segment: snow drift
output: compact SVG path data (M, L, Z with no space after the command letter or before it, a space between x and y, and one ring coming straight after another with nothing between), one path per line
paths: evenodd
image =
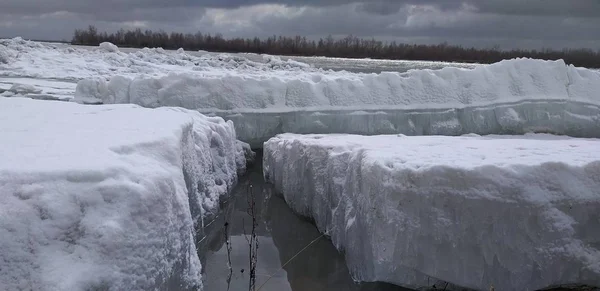
M571 283L600 285L600 184L600 140L566 138L547 135L463 137L385 135L381 136L324 135L306 135L282 134L265 143L264 175L284 196L287 202L296 212L314 219L320 231L328 234L337 248L344 252L351 272L356 279L363 281L383 281L414 288L431 286L436 278L464 287L486 290L493 286L498 290L535 290L553 285Z
M198 112L172 108L147 109L134 105L84 106L73 103L41 101L21 98L0 98L0 131L2 135L0 146L0 257L0 290L149 290L173 288L194 290L201 286L200 273L201 268L195 245L195 229L201 229L203 216L216 208L219 197L227 193L245 167L242 145L236 141L232 124L219 118L201 116Z
M199 76L191 74L173 74L158 78L139 77L135 78L114 77L108 82L102 79L83 80L78 85L75 98L96 98L106 103L134 103L145 107L178 106L215 114L234 120L240 139L257 146L275 134L284 132L305 133L350 133L371 134L392 133L415 134L462 134L472 132L484 134L491 133L542 131L578 135L599 135L600 72L566 65L563 61L546 61L527 59L514 59L471 69L449 68L438 70L414 70L404 73L387 72L379 74L354 74L343 72L298 72L292 75L285 75L274 72L242 75L225 73L217 76ZM498 113L497 107L504 107Z

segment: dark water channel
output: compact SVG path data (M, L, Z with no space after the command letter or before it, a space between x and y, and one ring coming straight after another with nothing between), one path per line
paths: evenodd
M264 182L262 172L262 156L259 152L256 163L240 180L229 199L222 204L222 208L217 217L207 223L205 238L199 243L199 249L205 251L201 256L205 290L211 291L230 290L235 291L248 290L249 274L249 246L244 234L251 234L252 220L247 212L248 206L247 195L250 183L255 197L258 223L257 232L259 244L256 273L256 289L271 277L259 291L323 291L342 290L357 291L376 290L403 291L410 290L392 285L380 283L368 283L358 284L353 281L346 266L344 258L326 237L322 237L315 226L309 221L294 214L280 195L276 195L272 186ZM231 244L231 265L233 271L228 289L229 271L226 238L226 222ZM315 242L298 255L299 252L317 238ZM281 266L293 258L286 266Z

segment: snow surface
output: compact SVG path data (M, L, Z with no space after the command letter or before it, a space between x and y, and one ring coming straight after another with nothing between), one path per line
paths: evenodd
M203 116L197 112L174 108L147 109L134 105L113 105L85 106L73 103L0 97L0 234L0 290L117 290L192 289L201 285L201 267L195 245L196 229L201 228L203 216L217 208L219 197L228 193L245 165L243 145L236 141L233 125L219 118Z
M328 234L337 248L344 252L350 269L355 279L363 281L385 281L413 288L429 286L436 278L464 287L486 290L493 286L498 290L535 290L553 285L572 283L600 286L600 139L579 139L537 134L521 136L482 136L472 135L457 137L431 136L410 137L402 135L362 136L346 135L307 135L283 134L269 140L264 147L264 174L297 213L314 218L320 231Z
M293 61L282 61L279 57L264 55L264 63L251 61L245 58L227 54L207 54L200 56L191 55L183 51L167 51L161 48L146 48L128 53L123 52L112 43L103 43L94 48L71 46L67 46L59 44L43 43L14 38L15 39L0 39L0 76L34 77L47 79L78 80L86 78L100 78L104 79L114 76L119 75L133 78L142 75L158 77L167 75L172 72L193 74L198 76L215 75L221 75L225 72L241 74L280 71L281 75L291 74L295 71L321 71L310 67L306 64Z
M88 78L109 79L113 76L124 76L130 78L141 76L161 77L173 72L192 74L199 77L212 76L219 76L227 72L231 74L262 74L279 70L279 74L293 74L297 71L321 71L306 64L290 60L283 61L280 57L265 55L256 57L260 61L252 61L246 58L227 54L190 54L183 50L169 51L159 48L147 48L136 50L119 48L113 44L105 42L96 47L72 46L63 44L43 43L14 38L15 39L0 39L0 94L7 90L2 84L22 84L33 85L41 94L5 92L4 97L23 96L40 99L70 99L74 97L76 82ZM57 83L61 88L66 86L67 90L57 90ZM48 85L49 81L55 84Z
M566 65L563 61L547 61L528 59L515 59L469 69L447 68L436 70L413 70L405 73L387 72L379 74L358 74L343 72L313 72L300 70L293 74L283 74L279 71L242 74L223 71L220 75L171 74L160 78L138 77L132 79L120 76L107 81L102 79L83 80L78 85L75 98L95 98L107 103L134 103L146 107L175 106L199 110L204 113L218 115L234 121L240 139L256 147L277 133L332 133L385 134L389 133L458 135L473 132L481 134L498 133L548 132L580 136L599 137L600 72Z

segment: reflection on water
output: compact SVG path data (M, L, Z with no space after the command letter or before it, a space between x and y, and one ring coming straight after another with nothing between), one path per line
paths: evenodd
M252 223L247 211L248 205L246 197L249 183L253 185L253 192L256 198L256 211L259 215L257 233L259 240L257 275L257 288L263 285L260 291L311 291L348 290L352 291L377 290L409 290L392 285L379 283L357 284L351 278L343 257L335 248L327 238L323 237L312 223L294 214L281 197L276 195L270 185L264 183L260 161L263 157L257 156L257 165L250 169L248 174L242 178L228 202L224 203L219 216L210 223L206 230L207 236L199 243L199 249L206 251L201 255L205 290L215 291L228 290L228 277L229 273L227 249L225 237L225 224L227 223L230 235L232 273L229 291L248 290L249 245L244 234L249 234ZM317 238L318 239L281 269L282 265Z

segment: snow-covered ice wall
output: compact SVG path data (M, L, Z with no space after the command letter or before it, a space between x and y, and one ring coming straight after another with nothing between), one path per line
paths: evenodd
M463 137L386 135L376 136L282 134L269 140L264 147L264 174L296 212L314 219L320 231L328 234L336 247L344 252L350 269L355 279L366 281L385 281L412 288L429 287L439 279L460 286L483 290L534 290L554 285L574 283L600 287L600 139L578 139L546 135Z
M133 105L85 106L73 103L41 101L21 98L0 98L0 263L0 290L149 290L173 288L194 290L201 285L201 268L195 244L195 225L201 227L203 215L216 209L219 196L226 194L236 181L238 172L246 169L242 145L236 141L233 125L219 118L202 116L199 112L173 108L148 109Z
M527 59L515 59L469 69L447 68L439 70L415 70L404 73L358 74L343 72L297 71L292 74L286 71L247 71L242 74L228 71L213 75L175 74L158 78L139 77L135 78L114 77L108 82L103 79L86 79L78 84L76 98L97 98L106 103L134 103L145 107L178 106L191 109L197 109L206 114L215 114L234 121L240 139L257 147L275 134L284 132L305 133L346 133L367 134L400 133L411 135L430 134L458 135L472 132L481 134L500 133L548 132L581 136L600 136L600 95L600 72L566 65L563 61L547 61Z

